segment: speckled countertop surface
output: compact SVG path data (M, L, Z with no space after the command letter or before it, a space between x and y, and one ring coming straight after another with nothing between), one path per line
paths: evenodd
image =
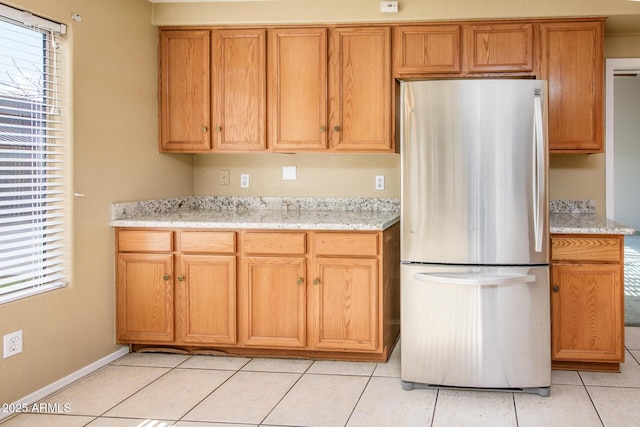
M195 228L239 229L290 229L313 230L383 230L400 221L400 201L396 199L352 198L300 198L278 197L231 197L198 196L193 197L166 199L114 204L111 208L111 226L120 227ZM596 214L594 200L551 200L550 205L550 232L558 234L633 234L635 230Z
M552 200L550 203L550 233L561 234L634 234L635 230L631 228L604 217L595 213L595 202L592 200Z
M116 204L112 205L110 225L116 227L200 228L233 229L290 229L313 230L383 230L400 221L399 200L395 199L333 198L234 197L218 197L200 196L178 199L168 199Z

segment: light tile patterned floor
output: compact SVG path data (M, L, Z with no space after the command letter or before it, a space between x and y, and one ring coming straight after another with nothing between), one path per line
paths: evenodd
M640 425L640 328L627 327L626 332L626 359L620 374L567 371L553 371L551 397L516 393L417 389L407 392L401 389L399 345L387 364L211 356L132 353L49 397L45 402L58 405L68 404L69 412L64 414L24 413L5 421L1 426L12 427L23 426L160 427L173 426L186 427L311 426L315 427L440 426L516 426L607 427Z

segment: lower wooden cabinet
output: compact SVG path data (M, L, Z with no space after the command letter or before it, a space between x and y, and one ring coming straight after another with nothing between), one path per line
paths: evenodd
M140 348L150 346L188 350L213 350L246 355L289 355L339 359L386 360L399 334L399 223L383 231L360 232L236 230L218 231L117 229L117 340Z
M619 371L619 363L624 362L624 309L623 236L615 235L552 235L551 287L552 327L552 364L555 369L574 369L604 371Z
M200 232L161 230L119 229L117 233L117 273L116 284L117 338L119 342L143 344L233 344L237 342L236 323L236 264L234 232Z

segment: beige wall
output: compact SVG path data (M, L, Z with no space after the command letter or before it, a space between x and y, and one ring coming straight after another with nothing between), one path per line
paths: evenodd
M118 349L114 342L114 276L113 231L108 225L109 205L114 202L202 194L235 194L399 197L398 155L163 155L157 153L156 38L154 25L176 25L252 22L327 22L472 18L595 15L640 13L640 4L619 0L542 0L537 2L506 0L479 1L473 0L401 0L399 15L381 15L377 9L380 2L368 0L306 0L161 4L152 5L146 0L2 0L69 25L68 43L73 54L73 79L70 85L73 123L69 136L73 146L73 191L85 193L86 197L73 200L73 241L72 280L68 288L0 306L0 335L19 329L24 330L24 350L21 355L0 361L0 402L12 402ZM604 207L604 155L552 158L552 197L593 198ZM637 37L607 42L607 48L618 56L637 55ZM299 181L281 182L281 166L298 165ZM232 181L228 188L217 185L220 168L230 168ZM238 188L238 175L246 171L251 174L252 187L248 191ZM381 192L373 190L373 177L379 174L387 176L387 189ZM83 19L79 24L70 20L71 13L79 13Z
M109 207L112 202L189 195L193 193L193 156L166 156L157 153L156 52L156 29L151 23L151 4L144 0L2 0L17 7L21 7L68 25L67 44L72 54L72 78L69 90L71 128L68 134L73 150L73 191L85 193L86 197L73 199L73 254L70 284L67 288L0 305L0 336L18 329L23 329L23 353L0 361L0 403L11 403L119 349L114 343L114 256L113 231L109 226ZM72 12L82 15L82 22L76 23L70 19Z

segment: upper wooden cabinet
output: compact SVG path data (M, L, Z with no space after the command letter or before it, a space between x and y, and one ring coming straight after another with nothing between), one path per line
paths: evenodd
M266 48L266 31L261 29L251 30L237 30L230 29L213 31L212 71L213 109L213 138L215 151L253 151L266 149L266 66L265 62Z
M392 125L393 121L392 100L391 51L391 29L387 27L358 27L356 28L335 28L330 30L329 49L329 115L330 149L337 151L391 151L393 147Z
M300 29L274 29L269 31L268 81L269 98L268 115L270 145L273 151L287 151L326 150L328 146L327 71L327 28L302 28Z
M269 144L272 151L281 152L317 151L388 152L393 150L392 124L393 120L392 102L391 49L391 30L387 27L327 28L272 29L269 33L269 56L268 65L269 87Z
M211 148L210 127L211 118L210 67L210 30L181 31L161 31L159 36L160 52L159 80L160 132L160 150L180 152L193 151L207 151Z
M160 32L160 74L159 78L160 116L160 151L171 152L242 151L264 150L266 146L266 67L265 63L266 31L259 29L241 30L225 29L212 31L206 30L189 31L181 30L164 30Z
M604 115L603 98L604 82L603 33L603 20L598 21L541 23L540 28L540 78L549 81L549 108L548 117L549 147L551 152L595 153L603 151Z
M466 26L466 68L469 73L521 72L533 73L534 69L533 56L533 24L529 23L511 24L471 25Z
M398 76L415 73L461 73L461 25L416 25L414 26L399 26L394 28L394 40L393 67L394 75Z
M408 77L432 74L438 74L463 76L480 73L488 74L495 73L507 73L532 74L534 70L534 38L533 23L487 23L451 25L431 24L402 26L394 27L394 63L393 69L395 77Z

